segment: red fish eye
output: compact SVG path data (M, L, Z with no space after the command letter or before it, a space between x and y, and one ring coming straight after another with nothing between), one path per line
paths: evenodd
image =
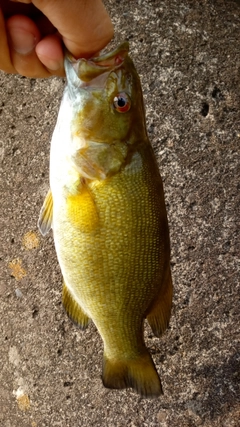
M131 102L129 97L128 94L124 93L120 93L114 97L113 102L114 107L118 112L123 113L128 112L131 106Z

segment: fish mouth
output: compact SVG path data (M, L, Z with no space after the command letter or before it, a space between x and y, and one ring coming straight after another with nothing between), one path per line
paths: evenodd
M91 81L91 86L97 83L97 86L102 86L102 79L97 79L102 75L108 73L113 70L120 68L128 54L129 50L129 43L125 41L112 51L99 56L88 59L82 58L76 60L71 54L67 52L65 56L65 60L64 64L68 83L74 83L76 86L76 76L79 80L77 86L82 88L88 86Z
M126 40L125 42L121 43L116 49L112 51L97 57L90 59L90 61L92 61L96 64L107 67L114 65L114 66L119 65L123 62L129 51L129 44Z

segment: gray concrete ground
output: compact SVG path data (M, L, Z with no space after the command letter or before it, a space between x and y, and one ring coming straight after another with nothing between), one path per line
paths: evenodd
M196 426L238 427L239 423L239 367L238 362L239 352L239 204L240 84L239 80L240 48L240 9L237 2L220 0L156 0L122 1L107 0L106 4L115 24L117 41L127 38L131 44L131 52L142 80L146 107L148 130L155 149L164 183L171 235L174 302L170 327L160 340L154 337L146 325L146 339L163 382L164 396L158 399L143 399L131 391L113 391L104 389L101 382L102 342L93 324L84 332L79 331L68 319L61 304L61 276L54 249L52 234L44 239L37 233L37 218L48 187L49 143L56 119L64 83L61 79L39 80L0 74L1 245L0 322L0 423L2 427L155 426L171 427Z

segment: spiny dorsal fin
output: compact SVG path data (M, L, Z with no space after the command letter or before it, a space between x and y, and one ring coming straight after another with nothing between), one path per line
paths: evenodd
M38 223L38 227L42 235L44 236L50 231L52 224L53 206L53 202L51 190L49 190L45 199L42 207L40 213Z
M69 290L68 289L65 283L63 283L63 287L62 302L65 310L68 316L73 322L75 324L83 330L87 328L90 319L89 318L84 312L80 306L73 297Z

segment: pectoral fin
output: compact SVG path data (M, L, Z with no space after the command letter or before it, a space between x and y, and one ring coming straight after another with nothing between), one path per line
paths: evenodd
M52 225L53 206L53 202L51 190L49 190L45 199L39 215L38 226L39 230L44 237L50 230Z
M78 303L73 297L66 285L67 284L63 283L63 287L62 302L65 310L68 316L73 322L75 324L83 330L86 329L90 320L89 318L84 312Z
M76 194L69 194L66 201L67 211L68 218L73 226L83 233L89 233L95 231L99 224L99 216L93 194L83 178L82 181Z

